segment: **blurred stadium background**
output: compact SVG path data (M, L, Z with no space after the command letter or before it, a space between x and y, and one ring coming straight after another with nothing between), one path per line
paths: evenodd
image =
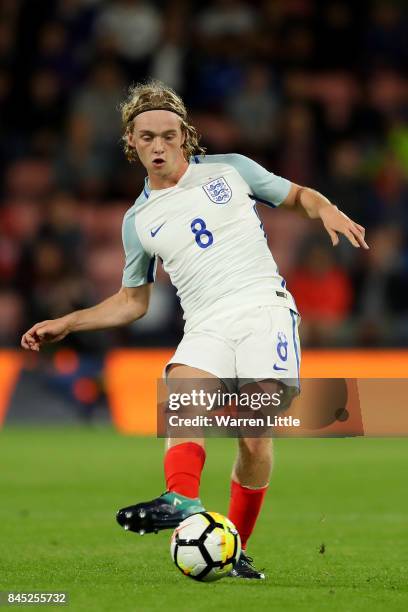
M159 269L149 314L131 326L115 331L74 335L38 356L18 351L21 334L34 323L94 304L115 292L120 287L123 262L121 231L122 216L140 192L144 175L142 166L127 164L120 147L121 127L117 106L130 83L151 76L163 80L183 95L209 153L236 151L252 157L276 173L321 191L367 229L370 252L355 251L344 241L334 250L320 225L279 210L260 209L272 251L302 314L301 337L305 349L404 349L408 344L408 31L405 1L268 0L255 2L217 0L207 3L183 0L140 1L136 0L0 0L0 416L1 420L108 420L106 364L115 364L110 390L125 366L138 362L132 377L142 376L150 362L161 364L182 335L182 318L176 294L163 270ZM143 403L143 385L139 385L137 403Z

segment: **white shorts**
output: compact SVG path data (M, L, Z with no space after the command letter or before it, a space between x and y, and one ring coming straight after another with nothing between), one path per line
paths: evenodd
M238 389L249 382L268 379L279 380L286 386L289 395L296 395L299 391L300 348L298 329L300 318L295 311L283 306L247 306L212 316L206 321L201 323L185 334L175 353L166 366L166 373L170 364L178 363L201 369L212 374L225 382L230 391L233 378Z

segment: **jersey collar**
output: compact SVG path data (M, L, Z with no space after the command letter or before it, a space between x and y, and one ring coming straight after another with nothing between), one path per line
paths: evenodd
M190 162L186 170L179 180L174 186L158 190L152 190L149 184L148 176L145 177L144 182L143 192L146 198L148 198L152 192L155 193L165 193L181 185L190 172L191 165L191 158ZM199 162L194 162L197 163Z

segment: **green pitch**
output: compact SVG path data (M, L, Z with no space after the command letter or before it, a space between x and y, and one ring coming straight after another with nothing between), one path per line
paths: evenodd
M67 591L69 595L67 610L124 612L130 611L245 610L257 609L321 611L408 610L408 479L408 441L401 439L278 440L276 444L276 467L264 510L249 549L259 567L265 567L267 580L260 583L226 579L214 584L197 583L182 576L171 562L169 552L169 532L141 536L123 531L114 520L116 508L159 495L164 489L161 465L163 441L123 437L108 429L22 429L12 427L0 432L0 591ZM202 485L202 498L208 510L227 511L230 468L234 451L233 440L212 440L208 445L208 457Z

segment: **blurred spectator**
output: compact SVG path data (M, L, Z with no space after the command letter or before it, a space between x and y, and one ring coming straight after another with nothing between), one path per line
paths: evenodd
M185 87L185 64L187 52L186 51L186 36L185 25L183 21L183 11L175 12L173 6L165 21L162 41L155 51L152 61L151 68L151 76L165 83L179 92L183 94Z
M0 290L0 346L15 346L16 339L23 333L24 317L24 304L20 295L14 291L10 290Z
M8 236L0 230L0 286L11 286L15 278L16 271L20 253L19 243Z
M13 64L14 44L14 40L13 23L8 19L0 17L0 67L9 67Z
M93 143L97 147L106 145L111 147L120 133L121 124L117 106L123 96L124 82L121 72L114 63L103 62L96 64L89 77L87 82L79 91L73 100L72 113L76 120L88 125Z
M73 100L68 130L66 146L62 150L57 165L58 185L63 189L81 190L83 182L86 193L95 193L99 195L109 179L114 174L120 152L118 144L121 133L121 127L120 116L117 109L119 102L123 96L124 83L121 72L113 62L103 62L96 65L87 81Z
M40 239L31 246L22 262L26 269L25 277L26 281L24 289L29 300L29 314L32 319L38 321L58 317L89 304L89 293L83 279L78 273L73 262L67 258L58 243L49 239ZM20 278L24 278L22 273Z
M222 153L228 150L235 150L239 142L239 133L237 127L232 121L217 114L210 113L194 114L192 118L194 124L200 133L204 135L204 145L215 153Z
M95 33L99 48L103 51L114 53L120 59L127 71L129 80L138 80L147 74L151 56L159 42L162 28L162 21L160 13L152 3L147 3L140 0L115 0L105 5L95 24Z
M193 78L194 95L193 104L204 109L220 113L224 106L224 100L233 95L242 88L244 82L245 64L249 58L255 37L257 22L257 14L250 5L239 0L214 0L210 6L200 11L197 16L195 22L197 38L193 41L197 47L190 71Z
M312 31L305 25L301 25L298 23L290 23L282 30L282 38L279 51L280 61L281 66L286 70L293 67L300 68L307 68L312 66L314 59L315 43Z
M1 219L1 232L6 240L6 244L14 243L14 249L7 248L6 253L14 252L18 253L18 258L20 258L20 254L25 245L34 240L41 225L43 217L43 212L37 201L20 198L15 198L9 200L2 210ZM17 282L23 281L21 287L24 287L24 280L15 277Z
M58 79L56 73L48 70L35 71L30 81L29 94L29 103L22 119L24 126L30 136L37 132L47 131L56 139L60 138L60 134L66 114L66 101Z
M346 274L335 262L333 252L330 245L316 241L310 245L305 245L301 264L288 279L288 286L294 297L302 317L302 340L307 345L330 345L335 340L339 325L344 321L350 312L353 296L352 287Z
M354 219L358 219L359 224L368 228L376 223L375 213L372 209L370 199L371 194L368 182L363 177L363 159L362 152L355 141L350 140L340 142L330 150L327 178L320 179L318 184L321 191L346 214Z
M80 62L79 67L81 68L83 63L87 61L92 49L92 32L95 20L104 0L57 0L57 5L55 13L55 18L63 27L67 34L70 48L73 50L73 57Z
M372 74L369 81L368 90L371 104L373 108L383 115L386 119L391 120L404 117L407 118L407 113L408 95L406 78L404 78L392 68L378 70Z
M212 45L204 52L197 52L196 56L191 59L190 72L192 76L191 84L192 88L188 95L188 99L192 102L192 106L220 116L224 105L224 101L242 88L245 76L245 47L237 48L235 39L226 37L219 45Z
M53 178L51 164L45 159L39 159L27 157L23 157L8 166L5 176L4 187L5 197L10 198L33 200L39 200L47 196L53 184Z
M229 36L241 36L252 32L255 30L257 19L256 13L250 5L240 0L213 0L210 6L201 11L197 19L197 27L198 33L209 39L218 37Z
M341 68L346 69L358 58L359 40L361 33L361 23L359 13L355 11L350 3L339 0L329 0L321 4L322 9L317 20L316 35L316 41L317 47L316 52L317 64L319 68L332 70Z
M279 115L279 109L277 96L273 94L270 81L270 74L266 67L259 64L253 64L247 69L245 85L239 93L228 98L226 104L226 112L235 123L240 132L240 138L244 146L248 145L252 147L271 147L275 143L277 135L277 119Z
M406 69L408 57L408 51L406 43L408 34L407 27L407 17L399 6L397 2L392 2L388 0L382 0L372 3L371 14L371 22L367 28L365 37L367 53L367 58L370 63L379 66L392 66Z
M0 194L3 189L3 173L5 167L9 161L11 151L8 145L10 138L11 108L12 104L11 97L11 79L7 71L0 68L0 132L2 136L0 143Z
M356 310L359 322L356 341L365 345L380 345L387 344L387 339L398 345L401 340L407 342L408 338L407 332L404 339L397 337L400 330L399 319L408 315L408 299L407 294L408 274L400 253L400 249L402 238L400 228L394 224L383 228L379 228L370 235L370 250L365 253L364 261L354 277L354 283L356 290Z
M34 202L19 200L10 201L10 207L4 209L0 225L5 234L0 229L0 287L3 286L8 296L11 290L18 289L19 294L25 303L25 307L15 306L16 326L9 326L10 334L14 333L14 342L17 342L23 325L27 325L31 320L30 316L32 312L32 289L33 277L32 272L33 258L35 249L28 250L28 245L35 241L40 223L40 213ZM15 304L17 300L9 298L0 302L0 320L5 316L4 324L7 325L8 308L11 304Z
M0 18L6 18L9 22L13 22L17 19L21 4L22 0L2 0L0 6Z
M58 244L62 249L65 258L69 260L72 267L77 270L82 270L84 263L84 239L83 232L79 224L78 203L71 195L61 192L56 192L50 197L47 208L46 216L43 224L39 229L38 234L38 238L48 240Z
M395 121L389 132L389 145L402 167L405 177L408 177L408 127L401 118L400 120Z
M56 21L49 21L41 30L39 41L39 47L37 63L40 67L58 74L59 82L65 91L76 83L80 72L80 58L70 44L69 37L69 31L64 27L63 23Z
M358 113L359 90L354 76L347 72L343 71L339 72L331 72L327 74L320 74L314 78L315 98L318 104L319 111L318 115L320 123L319 130L322 135L322 141L325 146L330 146L341 140L352 138L360 131L360 125L361 118Z
M387 227L391 225L398 226L401 238L400 245L405 262L406 267L408 270L408 178L401 163L395 154L391 151L387 151L383 158L375 180L373 184L374 190L372 201L375 205L375 210L373 216L378 225L383 225Z
M0 69L0 113L1 127L2 131L7 128L10 100L10 92L11 88L10 86L11 80L9 75L7 71Z
M299 104L293 104L285 109L280 128L279 149L279 163L278 165L280 174L299 184L306 185L312 185L316 183L318 151L316 140L314 136L314 120L312 112L307 106Z

